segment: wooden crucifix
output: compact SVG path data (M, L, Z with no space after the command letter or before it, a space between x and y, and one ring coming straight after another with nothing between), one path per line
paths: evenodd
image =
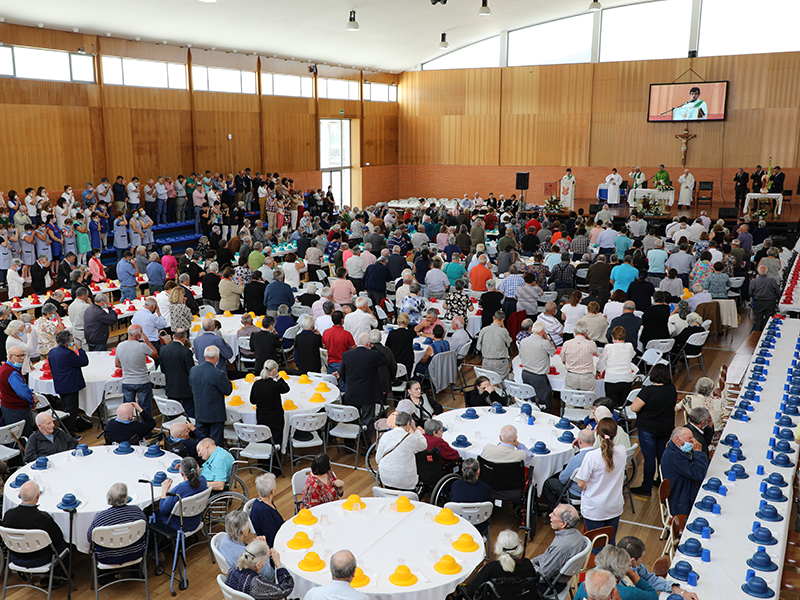
M688 148L688 141L693 138L698 136L695 134L690 134L688 131L688 127L685 127L683 134L677 134L674 136L682 141L681 151L682 155L682 160L681 164L685 167L686 163L686 156Z

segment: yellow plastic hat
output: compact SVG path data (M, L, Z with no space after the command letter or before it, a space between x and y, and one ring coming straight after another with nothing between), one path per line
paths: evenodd
M233 316L231 312L227 310L223 313L224 318L225 317L229 317Z
M347 499L342 505L345 510L352 510L357 503L362 511L366 506L359 496L355 494L350 494Z
M687 299L692 297L693 294L692 294L688 288L684 288L682 299L687 300Z
M461 552L472 552L480 548L479 544L476 543L473 538L469 533L462 533L456 541L452 544L454 549Z
M296 533L293 538L287 541L287 546L291 549L299 550L300 549L306 549L312 547L313 542L304 531L299 531L301 532Z
M199 324L196 324L192 326L191 330L192 332L196 332L200 331L201 327Z
M319 555L315 552L308 552L303 559L299 561L298 566L301 570L306 571L313 572L322 570L325 566L325 562L320 559Z
M454 514L452 510L448 508L443 508L438 515L434 517L434 521L440 524L445 525L453 525L459 522L459 520Z
M293 522L298 525L314 525L319 520L307 509L301 509L297 515L297 516L293 518Z
M356 567L353 579L350 584L352 588L358 588L366 586L370 582L370 578L365 575L363 571L360 567Z
M308 384L313 383L312 381L306 374L302 374L298 379L298 383L303 384Z
M234 390L238 389L237 388L236 384L235 382L231 382L232 388Z
M251 383L255 381L256 377L253 373L249 373L245 376L245 380L247 383Z
M319 392L313 394L313 395L309 400L309 402L314 403L324 403L325 399Z
M400 586L411 586L418 582L418 577L411 572L408 566L404 565L399 565L389 577L389 581L395 585Z
M408 497L404 496L399 496L397 499L395 504L397 512L409 512L413 511L415 507L410 501Z
M251 310L248 314L253 318L255 319L256 318L256 314L252 311Z
M244 404L243 399L242 401L241 396L237 395L234 395L228 403L229 406L240 406Z
M327 384L328 383L322 382L315 388L316 393L317 392L330 392L331 390Z
M209 312L206 314L206 318L213 318L214 316L215 315L211 312Z
M462 568L460 564L450 555L444 555L438 562L434 564L434 569L438 572L447 575L452 575L461 572Z
M193 322L198 321L199 321L199 317L198 315L194 315L192 320Z
M296 404L291 399L287 399L283 404L283 409L286 411L294 410L298 408Z
M287 371L279 371L279 376L284 380L289 380L290 378L286 372Z

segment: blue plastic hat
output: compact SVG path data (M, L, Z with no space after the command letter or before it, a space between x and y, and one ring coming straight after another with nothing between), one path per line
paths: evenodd
M786 468L790 468L794 466L794 465L787 455L783 453L777 453L770 462L774 465L779 467Z
M167 470L170 473L178 473L180 469L181 460L176 458Z
M782 488L788 486L788 484L785 480L782 474L778 472L774 472L769 474L769 476L764 480L771 486L776 486Z
M732 433L728 434L722 439L720 441L721 444L729 446L733 446L733 442L737 440L738 440L738 436L735 434Z
M714 529L710 527L709 522L705 517L696 517L693 522L686 524L686 529L693 533L697 535L702 535L703 528L709 528L711 534L714 534Z
M748 535L748 539L760 545L765 545L765 546L777 544L777 539L773 536L771 530L763 526L757 528L755 531Z
M756 570L760 571L771 572L775 571L779 568L772 560L769 554L760 546L756 553L751 558L746 561L747 565Z
M530 416L532 413L532 406L528 403L524 403L520 408L521 415L522 414L524 414Z
M732 465L730 469L723 473L727 476L732 470L736 475L736 479L745 479L749 477L749 475L744 469L743 465L737 463Z
M716 477L710 477L704 485L702 485L702 489L710 492L717 493L719 492L719 489L722 484L721 480Z
M92 454L93 451L89 448L87 444L83 443L76 445L76 449L72 451L72 456L76 455L78 449L82 450L83 456L87 456Z
M574 441L574 433L570 430L566 430L562 434L557 440L563 443L572 444Z
M153 486L160 487L167 478L167 474L162 471L155 472L152 482Z
M787 454L791 454L795 452L795 450L789 442L789 441L782 439L777 441L774 447L775 451Z
M506 413L506 410L505 410L500 402L494 402L492 405L492 412L496 414L502 414Z
M61 502L57 504L57 507L62 510L71 510L77 508L81 503L74 494L68 493L63 496Z
M463 414L462 413L462 418L471 420L478 419L479 417L476 410L473 408L467 408Z
M21 487L25 483L31 479L27 473L19 473L11 483L9 484L11 487L16 489Z
M800 410L797 405L787 403L786 407L783 411L784 415L795 416L800 415Z
M783 516L779 514L779 513L776 507L768 503L766 503L755 513L756 517L763 521L774 522L779 522L783 520Z
M713 506L717 503L715 499L711 496L704 496L700 501L695 503L695 506L700 510L706 512L713 512Z
M125 441L121 443L114 451L115 454L124 455L130 454L134 452L134 448L132 448L129 442Z
M36 461L31 465L31 469L38 470L46 470L48 467L48 458L45 456L41 456L36 459Z
M559 420L555 425L556 428L561 429L571 429L572 427L570 421L566 418L561 417Z
M727 452L723 454L724 458L730 459L731 455L735 455L738 462L745 461L746 459L745 455L743 455L741 448L737 448L733 447Z
M787 415L782 415L776 422L775 424L780 427L796 427L796 425L792 419Z
M669 575L675 579L679 581L687 582L689 574L693 572L692 566L689 562L685 561L678 561L669 571Z
M542 441L538 441L533 445L532 451L536 454L548 454L551 452L547 447L546 443Z
M684 544L678 546L678 550L687 556L696 558L702 556L703 547L700 541L695 538L688 538Z
M468 439L465 435L458 435L451 445L455 447L461 448L465 448L470 446L471 444Z
M786 502L788 499L780 488L776 486L769 486L766 491L761 494L762 498L770 502Z
M778 434L775 434L777 438L785 440L790 440L788 441L794 440L794 434L790 428L784 428L779 430Z

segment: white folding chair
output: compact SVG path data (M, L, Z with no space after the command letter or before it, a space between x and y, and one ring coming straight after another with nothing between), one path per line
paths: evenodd
M702 327L707 331L709 331L712 324L712 321L709 319L707 319L702 322Z
M201 319L206 317L205 316L209 313L214 314L216 314L216 310L213 306L209 305L205 304L207 305L201 305L199 308L199 314Z
M327 428L325 440L326 448L334 447L341 448L347 448L340 444L330 444L330 437L332 436L347 440L356 440L356 449L353 470L357 470L357 465L360 453L361 434L365 431L366 427L361 424L359 410L352 406L348 406L333 404L325 404L324 409L329 419L330 423L334 425Z
M703 370L704 376L707 376L703 355L702 348L706 342L710 332L706 330L705 332L692 334L687 340L679 355L679 360L682 356L686 366L687 376L690 382L691 379L689 359L697 359L699 364ZM687 354L686 348L690 346L697 347L696 354Z
M663 360L663 353L654 349L647 349L638 360L637 363L640 367L643 362L649 368L647 371L647 376L648 376L656 364L667 364L670 362Z
M372 496L378 498L397 498L401 496L404 496L413 501L419 501L419 497L415 492L395 490L384 488L377 486L372 486Z
M226 422L224 427L223 436L226 442L228 442L234 445L238 442L239 438L234 428L234 424L241 421L241 414L237 411L231 408L226 407Z
M561 416L573 422L582 422L591 412L593 403L596 399L596 392L590 391L568 390L566 389L561 391L562 409Z
M242 592L237 591L226 585L226 575L217 575L216 580L222 593L224 600L253 600L252 596Z
M248 466L252 471L252 467L265 472L272 470L274 458L278 451L280 445L275 443L272 432L268 426L264 425L245 424L240 422L234 422L233 426L239 440L246 443L246 446L238 452L239 457L242 457L248 460ZM268 470L255 466L249 464L249 460L264 461L269 460L269 465ZM283 474L282 466L279 459L278 465Z
M103 392L103 397L99 409L100 423L103 430L110 419L116 417L116 411L123 402L122 387L122 379L114 379L105 381Z
M0 427L0 460L7 462L13 458L21 455L24 451L24 446L21 440L26 422L24 421L19 421L14 423Z
M326 383L333 388L339 388L339 384L338 380L335 376L326 373L316 372L308 372L307 374L309 378L314 379L318 379Z
M653 349L661 352L663 356L668 356L674 346L675 342L674 337L669 339L661 339L651 340L647 343L645 350ZM667 363L672 374L672 368L671 361L667 360Z
M298 514L301 504L302 493L309 473L311 472L311 468L305 468L292 475L291 482L292 491L295 508L295 514Z
M628 395L624 404L622 407L615 409L616 414L619 416L619 419L629 436L631 432L632 424L637 418L637 413L633 412L630 408L642 388L632 389Z
M489 555L491 539L490 526L490 520L494 506L493 502L487 501L488 502L469 503L447 502L444 507L451 509L453 513L463 518L476 527L483 523L487 523L487 530L484 536L487 546L487 555Z
M305 314L312 314L311 308L303 305L293 305L291 308L291 312L292 316L298 319Z
M18 573L23 573L29 576L34 575L43 576L49 574L49 581L46 593L49 600L51 596L53 579L56 564L60 565L65 574L67 569L63 561L69 551L68 547L59 553L53 544L49 534L45 531L37 529L22 530L0 527L0 537L7 548L9 552L6 559L3 588L3 597L5 597L8 589L23 587L28 587L42 591L39 587L29 584L24 584L9 586L8 581L9 570ZM24 555L36 551L44 550L51 549L52 555L50 562L40 566L28 567L16 564L12 554L24 559ZM76 585L70 581L70 585Z
M583 566L591 551L593 542L590 538L585 538L585 546L583 550L569 559L562 567L552 581L543 578L549 589L545 592L544 597L549 600L566 600L573 585L572 579L582 571ZM556 583L564 577L568 577L571 581L558 593L555 588Z
M535 404L537 404L537 399L535 391L533 387L527 384L521 384L507 379L504 384L506 392L515 400L516 404L520 406L530 401Z
M225 577L230 569L225 558L220 551L219 547L222 540L228 534L225 532L218 532L211 538L211 545L212 553L220 570ZM252 502L252 499L248 504ZM252 531L252 524L251 529Z
M281 352L284 359L284 363L288 365L289 358L292 354L294 350L294 341L301 328L300 324L295 326L289 327L284 333L282 337L283 340L288 340L292 342L292 345L288 348L281 348Z
M161 414L162 421L161 426L161 430L168 433L172 425L178 423L195 422L186 416L185 408L179 401L171 399L154 396L153 399Z
M635 515L635 508L633 499L633 495L630 489L631 483L635 480L637 472L637 464L635 460L635 454L639 447L639 443L634 443L631 447L626 449L626 462L625 479L624 483L625 487L625 492L629 496L632 512ZM632 466L632 473L628 475L628 467Z
M740 303L742 299L741 290L745 282L745 277L731 277L730 280L730 287L728 293L728 299L732 299Z
M318 279L325 284L326 282L327 284L329 273L324 270L319 268L316 272Z
M141 519L133 522L96 528L92 530L91 545L92 565L95 599L99 600L99 591L120 582L135 581L144 581L145 585L146 599L149 600L149 586L146 559L146 546L142 550L142 557L120 564L111 564L100 562L96 552L97 548L120 550L132 546L141 540L147 533L147 524L145 520ZM142 573L142 577L129 577L112 580L103 586L99 586L99 571L110 571L120 569L130 570L135 564L140 566Z
M505 396L504 382L503 378L496 372L486 369L475 366L474 371L476 378L481 377L486 377L492 385L499 388L498 393Z
M295 463L305 458L313 458L313 455L304 455L295 457L293 453L294 448L302 449L314 447L318 446L322 446L322 452L326 454L325 438L319 434L320 430L324 429L328 419L326 412L320 412L311 414L294 414L289 417L289 436L288 440L290 464L290 471L293 475L293 468ZM297 431L304 431L311 434L312 439L305 441L296 440L293 434Z
M392 385L392 397L396 399L398 393L401 397L405 394L407 387L407 368L405 364L401 363L397 363L396 379L401 381L396 385Z
M243 355L243 351L252 352L250 348L250 337L237 337L238 355L237 357L238 361L238 366L240 370L253 371L256 363L255 356L249 357Z
M58 425L60 427L66 431L66 427L63 422L66 419L70 416L68 412L56 410L52 405L46 395L42 394L34 393L34 396L37 400L37 412L46 412L48 409L54 420Z

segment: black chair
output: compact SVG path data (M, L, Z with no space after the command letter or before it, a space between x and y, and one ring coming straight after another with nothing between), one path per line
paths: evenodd
M438 448L434 448L433 450L420 452L415 455L416 465L418 477L417 493L420 498L431 493L443 475L443 462Z
M502 577L485 582L477 588L474 595L470 597L464 584L459 585L456 589L456 598L462 598L466 600L507 600L511 599L524 600L535 600L541 596L538 591L539 577L533 576L524 578Z
M699 181L696 196L696 201L697 205L706 204L711 205L713 198L713 181Z
M521 521L520 528L526 532L524 545L535 536L536 528L536 488L533 478L533 466L527 467L523 461L512 463L497 463L485 460L482 456L478 456L480 467L480 474L479 479L489 485L492 490L492 500L499 500L503 502L512 502L515 506L517 514Z

